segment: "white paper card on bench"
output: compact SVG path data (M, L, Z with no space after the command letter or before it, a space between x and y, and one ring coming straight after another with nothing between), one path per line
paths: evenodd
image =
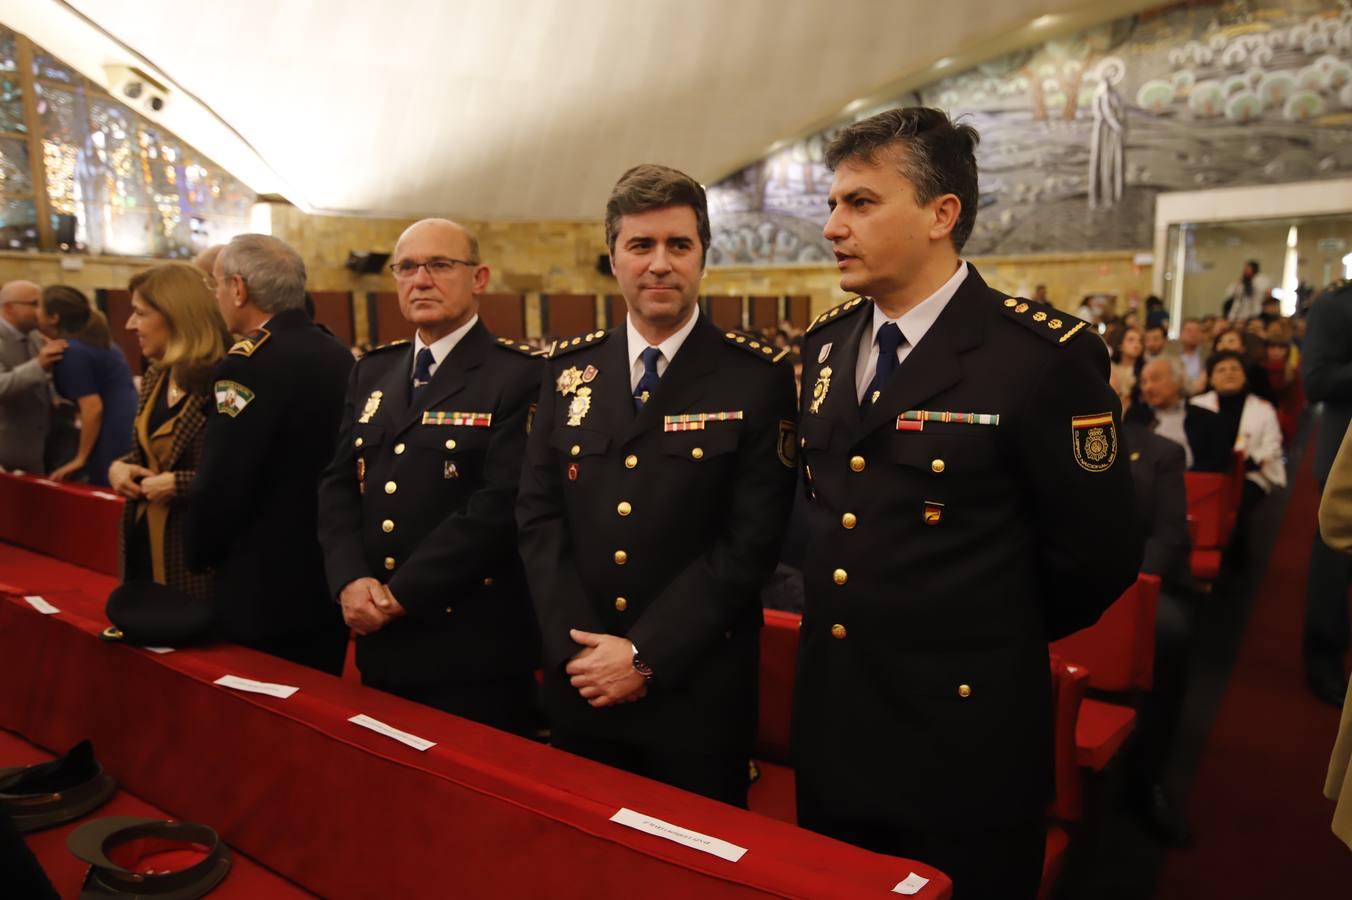
M298 687L272 683L263 682L232 675L225 675L215 681L215 684L242 691L263 694L283 699L289 698L298 691Z
M54 614L61 611L40 596L24 596L25 601L37 611L44 614Z
M143 649L156 654L165 654L175 652L176 648L168 647L145 646Z
M738 862L747 851L743 848L722 840L680 827L626 808L622 808L611 817L611 821L688 846L732 862Z
M893 892L904 895L915 895L929 883L929 879L912 872L902 881L894 887Z
M402 731L364 714L360 714L350 718L348 721L396 740L419 751L424 751L436 745L435 742L430 741L412 734Z

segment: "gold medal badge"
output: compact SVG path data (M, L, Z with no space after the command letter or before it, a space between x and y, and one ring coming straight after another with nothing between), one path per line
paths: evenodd
M1114 422L1110 412L1096 415L1075 417L1071 419L1073 453L1078 466L1090 472L1101 472L1111 467L1116 457L1118 445Z
M583 382L583 372L575 367L571 367L561 372L556 381L556 389L562 395L566 396L574 393Z
M813 398L808 411L813 414L819 414L821 406L825 399L829 390L833 370L828 366L820 370L813 388Z
M376 413L381 403L383 392L378 390L372 392L367 399L361 416L358 421L360 424L367 424Z
M590 410L591 400L591 388L583 387L576 390L574 397L569 403L567 425L575 427L581 425L583 419Z

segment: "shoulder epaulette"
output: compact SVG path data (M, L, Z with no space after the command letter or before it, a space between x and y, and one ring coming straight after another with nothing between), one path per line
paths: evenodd
M259 328L234 343L228 351L229 355L251 357L270 337L270 332L265 328Z
M724 338L727 343L745 350L755 356L771 363L776 363L789 354L789 347L776 351L773 345L758 338L733 331L729 331L724 334Z
M574 351L582 347L595 345L606 338L607 334L603 329L583 335L574 337L570 339L561 339L554 342L545 355L550 358L555 358Z
M1007 297L1002 301L1001 310L1010 318L1018 322L1053 343L1064 344L1084 331L1090 324L1074 316L1060 311L1049 305L1014 297Z
M404 347L410 343L409 339L399 339L373 348L365 353L363 358L392 349Z
M866 305L865 299L861 297L855 297L823 313L813 320L806 330L807 334L830 322L855 312Z
M537 350L526 343L499 337L496 345L503 349L513 351L528 356L543 356L545 351Z

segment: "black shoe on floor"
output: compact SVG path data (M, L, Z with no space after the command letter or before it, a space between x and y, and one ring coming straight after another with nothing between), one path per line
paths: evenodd
M1172 801L1162 786L1157 783L1150 787L1140 810L1142 820L1148 832L1166 846L1177 849L1184 849L1192 846L1192 834L1179 806Z
M1342 709L1348 688L1348 678L1340 662L1334 659L1311 657L1307 657L1306 662L1307 681L1311 690L1318 699L1336 708Z

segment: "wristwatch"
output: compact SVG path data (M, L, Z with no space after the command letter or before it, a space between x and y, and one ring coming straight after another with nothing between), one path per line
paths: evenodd
M632 659L632 664L635 671L646 679L651 679L653 676L653 670L645 663L641 659L639 655L638 648L631 642L634 651Z

